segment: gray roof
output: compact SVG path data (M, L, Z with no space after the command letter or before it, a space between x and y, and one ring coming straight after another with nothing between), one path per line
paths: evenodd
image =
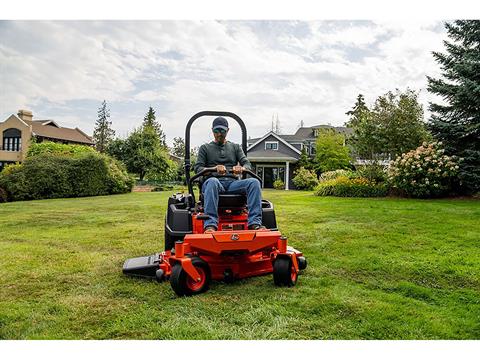
M277 159L277 160L281 159L287 161L297 161L300 156L296 157L292 157L290 154L286 154L278 150L257 150L253 151L249 151L248 154L248 159L255 161L255 160L262 159L270 159L272 160Z
M327 128L335 129L338 132L350 135L354 131L350 128L344 127L337 127L329 125L317 125L309 127L301 127L297 130L295 134L291 135L275 134L289 143L294 142L302 142L306 140L316 140L316 137L314 135L314 129ZM248 139L248 143L254 143L260 140L261 137L256 138Z

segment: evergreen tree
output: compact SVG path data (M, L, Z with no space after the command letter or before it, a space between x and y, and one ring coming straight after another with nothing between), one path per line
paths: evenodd
M147 113L144 118L142 126L145 127L152 127L158 135L162 146L166 147L166 137L162 129L160 124L156 119L155 110L151 107L149 107L149 109Z
M370 110L369 109L366 105L363 94L359 94L357 97L357 100L352 109L345 114L351 117L350 118L349 121L344 125L348 127L353 127L358 126L358 125L368 114Z
M105 100L104 100L97 113L98 117L95 124L95 127L93 136L95 143L96 150L103 153L106 152L108 146L113 139L115 132L111 127L111 121L109 121L110 113Z
M183 159L185 155L185 142L183 138L179 137L174 137L173 142L172 154L177 156Z
M307 153L306 148L307 147L303 147L301 153L300 157L298 161L297 166L299 168L304 167L305 169L312 170L314 169L314 163Z
M448 154L458 156L464 159L460 163L459 176L464 190L471 193L480 191L480 20L459 20L452 23L445 24L450 41L444 41L446 53L434 52L433 56L440 66L442 71L442 77L438 79L428 77L428 90L433 93L442 97L444 104L431 103L429 108L432 113L429 126L433 136L442 142Z

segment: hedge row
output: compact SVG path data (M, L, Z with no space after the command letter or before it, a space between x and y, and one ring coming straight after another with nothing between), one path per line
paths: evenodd
M387 195L388 189L384 183L380 184L370 181L365 178L358 178L350 179L344 176L337 177L338 178L322 182L315 188L315 195L322 196L354 197L383 197Z
M127 173L123 165L111 157L95 152L87 152L74 157L68 156L61 156L50 154L43 154L27 158L23 163L6 167L0 174L0 188L6 192L8 201L91 196L123 193L131 191L134 181Z

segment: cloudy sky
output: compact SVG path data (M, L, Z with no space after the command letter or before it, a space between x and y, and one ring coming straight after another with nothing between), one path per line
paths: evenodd
M273 114L277 114L284 134L294 133L302 119L306 126L320 124L342 125L347 119L345 114L352 106L358 93L364 94L369 103L388 90L411 88L420 91L420 99L425 107L432 98L426 91L426 75L439 76L439 69L430 52L442 49L446 34L442 21L392 22L349 21L45 21L0 21L0 121L20 109L31 109L35 119L55 119L63 126L80 128L92 134L98 106L104 98L110 107L113 126L119 136L124 137L135 127L139 126L149 106L154 108L170 143L174 136L183 136L184 127L189 117L201 110L232 110L245 120L251 138L261 136L269 130ZM208 131L211 119L205 119L194 126L194 145L209 140Z

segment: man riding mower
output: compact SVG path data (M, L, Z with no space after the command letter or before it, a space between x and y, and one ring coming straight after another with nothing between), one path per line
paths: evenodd
M165 224L165 251L149 256L127 259L122 267L125 275L155 278L159 281L168 279L175 293L180 296L197 294L207 290L211 280L230 282L239 279L272 273L275 285L280 286L294 286L297 282L299 271L306 268L307 261L301 252L287 245L287 239L278 231L272 202L261 199L261 180L251 169L251 165L245 155L247 139L246 128L242 120L235 114L227 112L206 111L195 114L187 124L185 134L185 170L188 194L177 193L169 198ZM203 116L217 116L213 122L212 129L215 141L200 147L197 161L194 167L196 174L190 178L190 128L194 121ZM229 117L237 121L242 131L242 147L225 140L229 130L227 120L223 117ZM199 182L200 194L197 202L192 186L195 182Z

